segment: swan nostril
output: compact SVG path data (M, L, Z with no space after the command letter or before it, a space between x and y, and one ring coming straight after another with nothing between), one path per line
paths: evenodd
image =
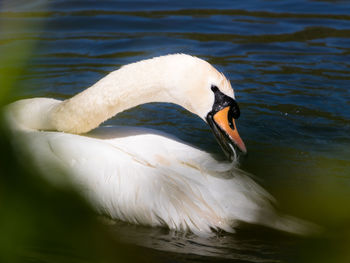
M240 117L240 110L238 105L235 101L230 107L228 114L229 119L230 118L237 119Z
M234 113L233 111L231 106L228 112L228 115L227 115L229 127L233 130L235 130L235 126L233 120L235 119L234 117Z

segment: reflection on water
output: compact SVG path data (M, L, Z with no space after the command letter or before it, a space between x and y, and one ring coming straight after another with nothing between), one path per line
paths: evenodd
M200 237L190 234L180 233L160 228L151 228L133 225L128 225L119 222L112 226L120 238L120 239L127 243L135 244L157 250L158 256L170 254L180 261L200 261L215 262L218 260L240 260L237 262L280 262L281 257L288 257L295 259L291 252L294 245L295 239L282 234L265 229L257 228L252 230L251 226L247 229L241 228L238 233L234 234L220 233L213 237ZM269 237L266 241L266 234Z
M239 262L295 262L297 251L306 242L310 249L326 247L332 241L340 246L328 246L329 257L319 257L325 262L345 246L350 244L349 235L340 235L350 229L348 221L350 213L347 207L350 199L350 91L350 5L345 1L268 1L258 0L235 3L231 1L88 1L80 2L60 0L48 5L45 1L17 1L0 2L0 54L10 62L14 61L22 46L34 46L32 58L21 72L17 86L22 88L18 97L47 96L57 98L66 98L86 88L111 71L127 63L163 54L184 52L204 58L226 74L230 79L242 111L238 124L240 132L248 147L249 155L242 160L241 167L255 175L261 182L279 201L281 210L326 226L331 235L328 239L308 240L276 233L271 230L251 229L248 225L234 235L221 234L216 238L207 240L192 236L184 236L161 229L153 229L117 223L116 230L130 242L153 249L171 251L173 256L180 261L193 260L235 259ZM142 105L118 115L106 124L145 126L167 132L210 152L219 154L220 150L206 125L202 121L175 105L159 104ZM16 63L1 63L0 72L16 72ZM183 255L189 254L195 254L186 259Z

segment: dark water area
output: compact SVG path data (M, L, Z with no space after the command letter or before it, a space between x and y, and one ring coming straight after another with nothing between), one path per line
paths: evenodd
M39 97L67 98L90 86L108 73L126 64L151 57L173 53L186 53L205 59L225 74L230 80L241 109L241 116L237 123L240 133L248 148L248 156L242 157L240 168L249 172L277 199L280 211L314 222L324 228L323 234L316 237L297 237L260 227L245 225L240 227L235 234L222 233L207 239L161 229L131 225L119 222L111 226L110 231L129 244L143 248L144 257L151 256L162 262L212 262L216 261L249 262L350 262L350 23L350 3L346 1L272 1L267 0L239 1L70 1L12 1L0 1L0 72L5 73L9 83L17 83L9 98ZM146 104L119 114L105 124L141 126L164 131L219 156L221 151L209 129L200 119L177 106L166 104ZM54 256L44 257L45 252L38 253L29 262L61 262ZM65 258L71 262L77 262L72 251ZM11 75L16 76L15 82L11 82ZM22 63L22 56L30 58Z

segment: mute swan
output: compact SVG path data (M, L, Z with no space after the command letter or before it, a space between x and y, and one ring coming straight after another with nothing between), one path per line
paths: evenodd
M167 226L172 229L193 232L199 234L209 234L212 230L221 229L232 232L236 221L242 221L260 224L292 232L304 232L304 225L291 217L279 215L273 208L273 200L268 193L236 167L234 146L246 153L246 148L237 131L235 121L240 114L230 82L210 64L198 58L183 54L176 54L153 58L124 66L106 76L89 88L67 100L62 101L46 98L37 98L21 100L10 104L7 109L7 117L17 148L21 148L30 155L33 161L48 179L58 181L61 174L52 172L56 169L67 174L70 180L94 206L98 211L116 219L153 226ZM164 102L175 103L200 117L209 124L226 154L234 162L218 162L209 154L184 143L149 130L131 131L125 128L112 128L104 127L96 129L100 124L118 113L140 104L150 102Z

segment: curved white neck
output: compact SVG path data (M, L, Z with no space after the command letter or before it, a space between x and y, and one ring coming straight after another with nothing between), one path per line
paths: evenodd
M89 88L69 99L62 102L52 109L48 117L51 127L55 130L73 133L85 133L99 126L99 124L120 112L143 103L154 102L167 102L179 104L191 112L195 113L189 97L187 93L190 87L196 79L192 80L193 76L189 76L189 72L193 71L193 67L196 67L196 71L201 71L198 65L205 63L206 66L201 68L208 68L208 63L202 60L186 55L169 55L139 62L127 65L111 73L99 81Z

